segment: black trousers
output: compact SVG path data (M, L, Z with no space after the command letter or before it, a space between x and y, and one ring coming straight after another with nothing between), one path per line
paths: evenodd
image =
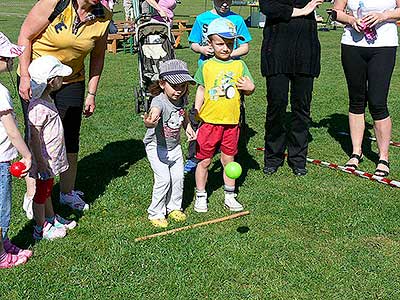
M364 114L366 106L368 105L373 121L382 120L388 117L389 113L387 104L387 100L391 78L395 64L397 47L361 47L345 45L341 45L341 57L348 88L350 102L349 111L354 114Z
M265 127L265 143L264 162L266 167L277 167L283 164L285 150L288 149L288 163L291 168L305 168L308 149L308 140L309 128L311 120L310 115L310 107L312 95L314 77L298 74L278 74L267 77L266 81L267 89L267 109ZM290 94L291 114L287 121L286 119L286 112L289 96L289 83L290 85Z

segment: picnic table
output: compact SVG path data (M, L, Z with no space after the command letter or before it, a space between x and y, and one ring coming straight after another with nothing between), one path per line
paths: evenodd
M133 51L133 40L135 32L134 31L134 22L130 21L114 21L114 23L118 30L118 32L114 34L108 34L107 41L107 51L116 54L117 52L118 42L122 42L124 48L124 52L126 52L126 49L128 45L131 53L132 55Z

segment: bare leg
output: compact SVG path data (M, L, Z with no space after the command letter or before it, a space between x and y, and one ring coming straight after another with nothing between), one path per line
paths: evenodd
M34 219L37 225L42 227L45 221L45 204L40 204L33 202L33 207Z
M78 153L67 153L67 157L69 165L69 166L68 170L67 170L60 175L60 191L65 194L70 193L75 187L75 183L77 171L77 167Z
M197 190L202 191L206 190L205 189L208 176L208 168L211 163L211 159L209 158L205 159L204 159L199 162L195 172L196 186Z
M32 178L33 177L26 176L25 178L26 186L27 192L26 190L27 197L33 198L35 194L36 190L36 179Z
M349 119L350 133L352 144L352 153L360 155L362 154L362 144L365 127L365 115L363 114L357 114L349 113ZM353 164L358 165L359 161L355 158L351 158L347 163L348 164Z
M232 156L227 155L222 152L221 153L221 157L220 159L223 166L225 169L225 166L229 163L234 161L234 157ZM232 179L226 176L225 172L223 172L223 176L224 184L228 186L235 186L235 179Z
M389 161L389 145L391 137L392 125L392 123L390 117L387 117L386 119L380 120L374 122L374 129L378 147L379 153L379 159L382 160ZM388 167L382 164L378 164L377 169L380 169L385 171L389 171Z
M47 218L55 216L51 199L51 197L50 197L46 200L45 207L45 217L47 217Z

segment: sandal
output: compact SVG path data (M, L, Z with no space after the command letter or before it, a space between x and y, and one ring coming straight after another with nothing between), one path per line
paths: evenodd
M364 157L362 153L360 155L355 153L354 153L350 156L349 160L353 159L357 159L357 164L352 164L346 163L345 166L346 168L350 168L357 169L359 164L360 163L362 162Z
M374 173L375 176L386 177L389 175L389 170L388 171L380 169L377 168ZM380 164L384 165L389 169L390 167L390 165L388 161L384 160L379 160L377 166Z

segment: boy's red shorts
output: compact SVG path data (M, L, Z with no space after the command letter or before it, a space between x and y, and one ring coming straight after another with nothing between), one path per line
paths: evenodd
M197 134L197 143L196 158L200 160L213 157L216 150L219 145L221 152L227 155L231 156L235 156L238 151L238 146L239 134L240 130L238 125L219 125L215 124L203 123L200 127Z

